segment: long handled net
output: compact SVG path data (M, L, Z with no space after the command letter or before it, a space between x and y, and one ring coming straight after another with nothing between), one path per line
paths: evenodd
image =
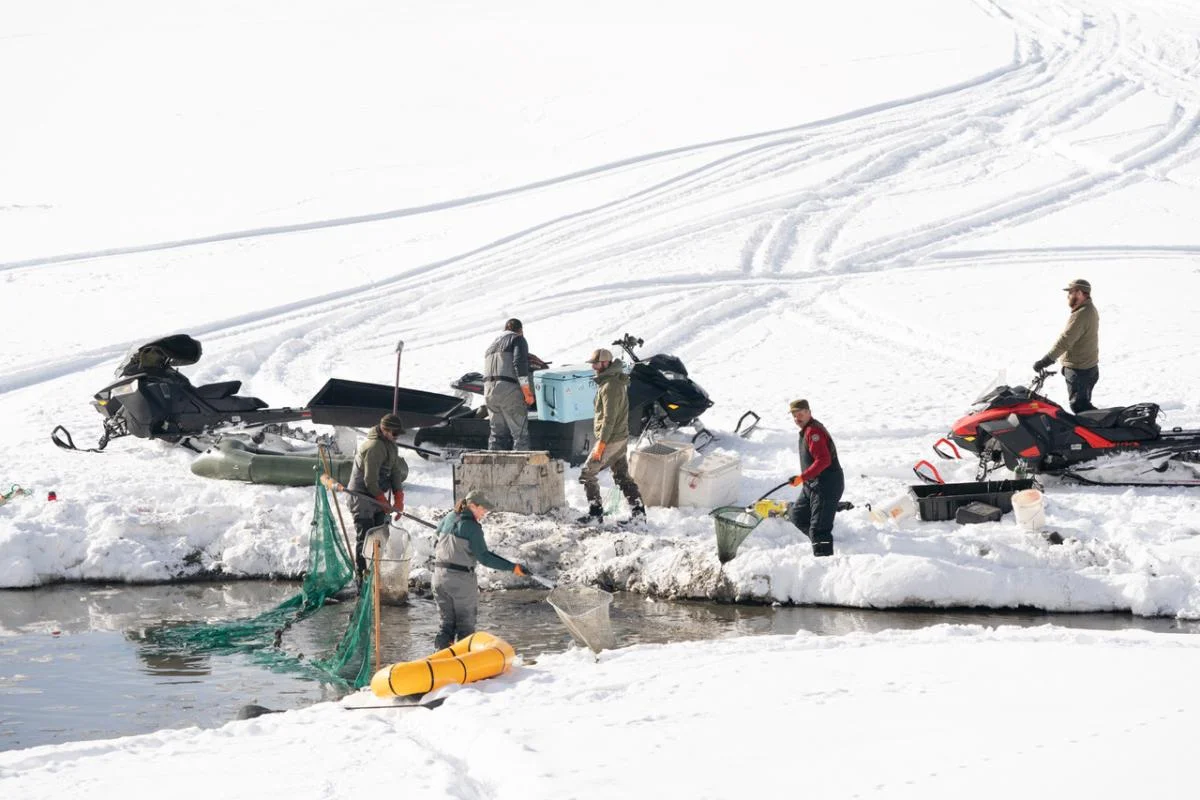
M345 634L333 652L326 658L310 659L288 652L283 646L284 637L292 626L316 613L326 605L327 600L346 586L353 577L352 562L334 521L326 493L318 481L309 541L309 559L300 592L271 609L253 617L212 623L187 623L157 627L146 632L144 645L158 652L193 652L223 654L246 654L256 663L277 671L299 673L322 681L355 688L368 685L370 677L374 615L371 601L372 581L369 572L363 582Z

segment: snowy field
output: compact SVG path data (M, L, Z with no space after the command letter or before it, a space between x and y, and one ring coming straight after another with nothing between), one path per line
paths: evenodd
M126 2L127 26L84 4L61 16L59 3L23 10L0 55L7 72L31 77L1 90L20 124L0 131L0 312L10 336L0 357L3 481L37 489L0 511L0 587L33 586L64 579L159 581L217 569L231 575L295 574L303 566L309 492L206 481L189 473L190 453L136 439L117 441L103 456L60 452L48 440L55 423L90 445L101 420L88 403L131 346L179 330L201 338L206 356L186 372L195 383L234 379L272 405L303 405L330 376L391 384L396 340L404 339L403 384L437 392L479 362L507 316L523 318L533 352L556 363L575 362L628 331L681 358L717 403L703 419L720 434L751 408L765 420L749 441L725 434L716 446L742 458L746 502L797 471L796 436L785 404L804 395L838 442L855 511L838 516L836 558L816 562L805 537L784 522L765 522L718 576L712 522L700 509L652 509L648 533L583 537L553 520L513 518L491 524L497 546L565 576L668 597L720 597L865 607L975 605L1200 617L1200 495L1195 490L1047 487L1047 524L1066 539L1059 547L1012 524L872 523L864 505L885 502L915 481L910 469L1000 370L1021 383L1067 318L1062 286L1078 275L1092 280L1103 321L1101 406L1155 400L1171 425L1200 426L1196 349L1198 116L1196 13L1187 6L926 0L903 7L862 0L819 12L772 3L751 4L731 23L723 7L665 4L653 11L617 4L586 20L550 2L503 10L470 4L404 12L364 3L339 10L230 6L192 15ZM450 467L413 458L408 504L433 516L451 504ZM947 480L971 480L975 465L942 466ZM582 511L582 489L570 479L567 498Z
M835 557L816 561L806 538L782 521L764 522L720 573L707 509L650 509L649 531L582 535L549 519L499 518L486 526L495 548L568 581L600 582L666 597L713 597L865 607L976 605L1200 617L1200 490L1085 488L1047 482L1047 526L1064 536L1060 546L1003 522L874 524L864 510L914 483L911 468L999 371L1022 383L1064 325L1066 281L1089 278L1103 322L1099 406L1159 402L1169 426L1200 427L1197 297L1200 293L1200 10L1181 0L846 0L838 4L614 2L592 9L539 0L510 3L210 3L185 10L141 0L100 5L56 0L6 10L0 42L0 276L1 492L14 482L35 491L0 508L0 588L68 580L160 581L218 569L232 575L296 574L304 564L312 491L207 481L189 472L190 453L142 440L118 440L102 455L61 452L48 439L56 423L90 446L101 428L90 402L131 346L177 331L200 338L206 356L184 372L196 383L236 379L273 406L304 404L330 376L391 384L396 340L404 339L403 384L436 392L473 369L507 317L523 318L532 351L555 363L576 362L627 331L680 358L717 403L703 419L742 460L746 502L797 471L796 437L786 402L803 395L836 439L855 510L838 516ZM243 797L342 797L395 782L415 797L610 797L614 794L724 798L793 787L827 797L1123 796L1154 787L1181 797L1184 733L1196 730L1196 708L1174 694L1194 673L1199 645L1185 637L950 629L869 637L740 640L549 657L502 680L457 692L437 712L347 712L330 705L225 727L0 755L3 795L46 798L78 785L99 796L148 797L168 781L177 795L198 797L207 774L241 775ZM409 510L432 517L451 505L450 466L410 458ZM764 416L760 430L744 441L730 431L747 408ZM973 463L941 466L947 480L971 480ZM568 500L582 512L582 488L569 481Z

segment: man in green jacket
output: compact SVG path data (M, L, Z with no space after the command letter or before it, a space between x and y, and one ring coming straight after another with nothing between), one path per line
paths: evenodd
M614 361L611 351L600 347L592 353L588 360L595 373L594 378L597 388L594 404L594 429L596 443L581 471L579 481L583 484L589 504L588 516L580 518L580 522L603 522L603 510L598 475L603 469L611 469L614 480L630 504L632 518L645 517L645 510L638 486L630 475L626 454L629 435L629 407L628 394L629 376L624 372L622 361Z
M390 413L383 416L378 424L372 428L357 450L350 479L346 487L350 492L347 503L352 514L357 534L355 553L356 573L360 578L366 567L363 546L367 531L385 523L389 512L401 513L404 507L403 485L408 473L407 463L399 455L396 439L403 431L402 419ZM390 502L386 494L390 490L394 496Z
M1070 409L1075 413L1094 409L1091 399L1092 391L1098 381L1099 329L1099 314L1091 300L1091 283L1083 279L1075 279L1066 288L1068 304L1071 310L1065 329L1046 356L1034 363L1033 367L1036 372L1041 372L1062 355L1062 372L1068 388Z

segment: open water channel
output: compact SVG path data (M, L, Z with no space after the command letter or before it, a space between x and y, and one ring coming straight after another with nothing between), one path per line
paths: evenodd
M267 670L241 655L165 654L145 642L145 631L166 621L224 620L254 616L298 592L297 582L244 582L147 586L63 585L33 590L0 591L0 750L127 735L188 726L214 727L236 718L243 705L255 704L274 709L291 709L339 697L339 689L309 679ZM954 611L874 611L824 607L733 606L708 603L654 601L638 595L617 594L610 614L618 645L806 632L827 635L917 628L945 623L1025 626L1049 624L1100 629L1136 628L1164 632L1200 632L1200 623L1109 614L1049 615L1034 612ZM482 594L478 628L502 635L526 659L572 647L571 638L546 600L546 591L524 590ZM438 616L432 600L414 595L406 606L385 606L382 619L383 663L419 658L430 653ZM310 656L328 655L343 633L353 602L325 608L287 633L288 650Z

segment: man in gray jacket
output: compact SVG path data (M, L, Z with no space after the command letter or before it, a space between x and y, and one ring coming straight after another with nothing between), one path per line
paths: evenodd
M535 403L530 383L530 369L528 345L523 334L523 325L519 319L511 318L505 324L504 333L493 342L485 352L484 377L484 399L489 413L490 429L488 449L492 451L509 449L523 451L530 449L528 426L528 407Z
M368 530L386 523L388 512L402 512L404 507L403 485L408 473L408 465L399 455L396 439L403 431L402 419L390 413L383 416L378 424L372 428L357 450L350 479L346 487L350 492L347 503L352 514L357 535L355 553L356 576L360 578L365 569L364 542ZM393 496L390 502L386 493L390 490Z
M1091 399L1092 391L1099 379L1098 353L1099 314L1091 300L1091 283L1083 279L1075 279L1065 289L1071 312L1064 330L1049 352L1032 365L1035 371L1040 372L1048 367L1062 355L1062 372L1068 388L1070 409L1075 413L1094 409Z
M594 430L596 442L580 475L579 481L583 484L589 504L589 513L579 522L603 522L603 510L598 475L603 469L611 469L614 481L629 502L632 518L645 517L645 510L639 488L630 474L626 455L629 433L629 405L628 396L629 376L624 372L622 361L614 361L610 350L601 348L594 351L588 359L595 373L594 378L597 388L594 404Z

